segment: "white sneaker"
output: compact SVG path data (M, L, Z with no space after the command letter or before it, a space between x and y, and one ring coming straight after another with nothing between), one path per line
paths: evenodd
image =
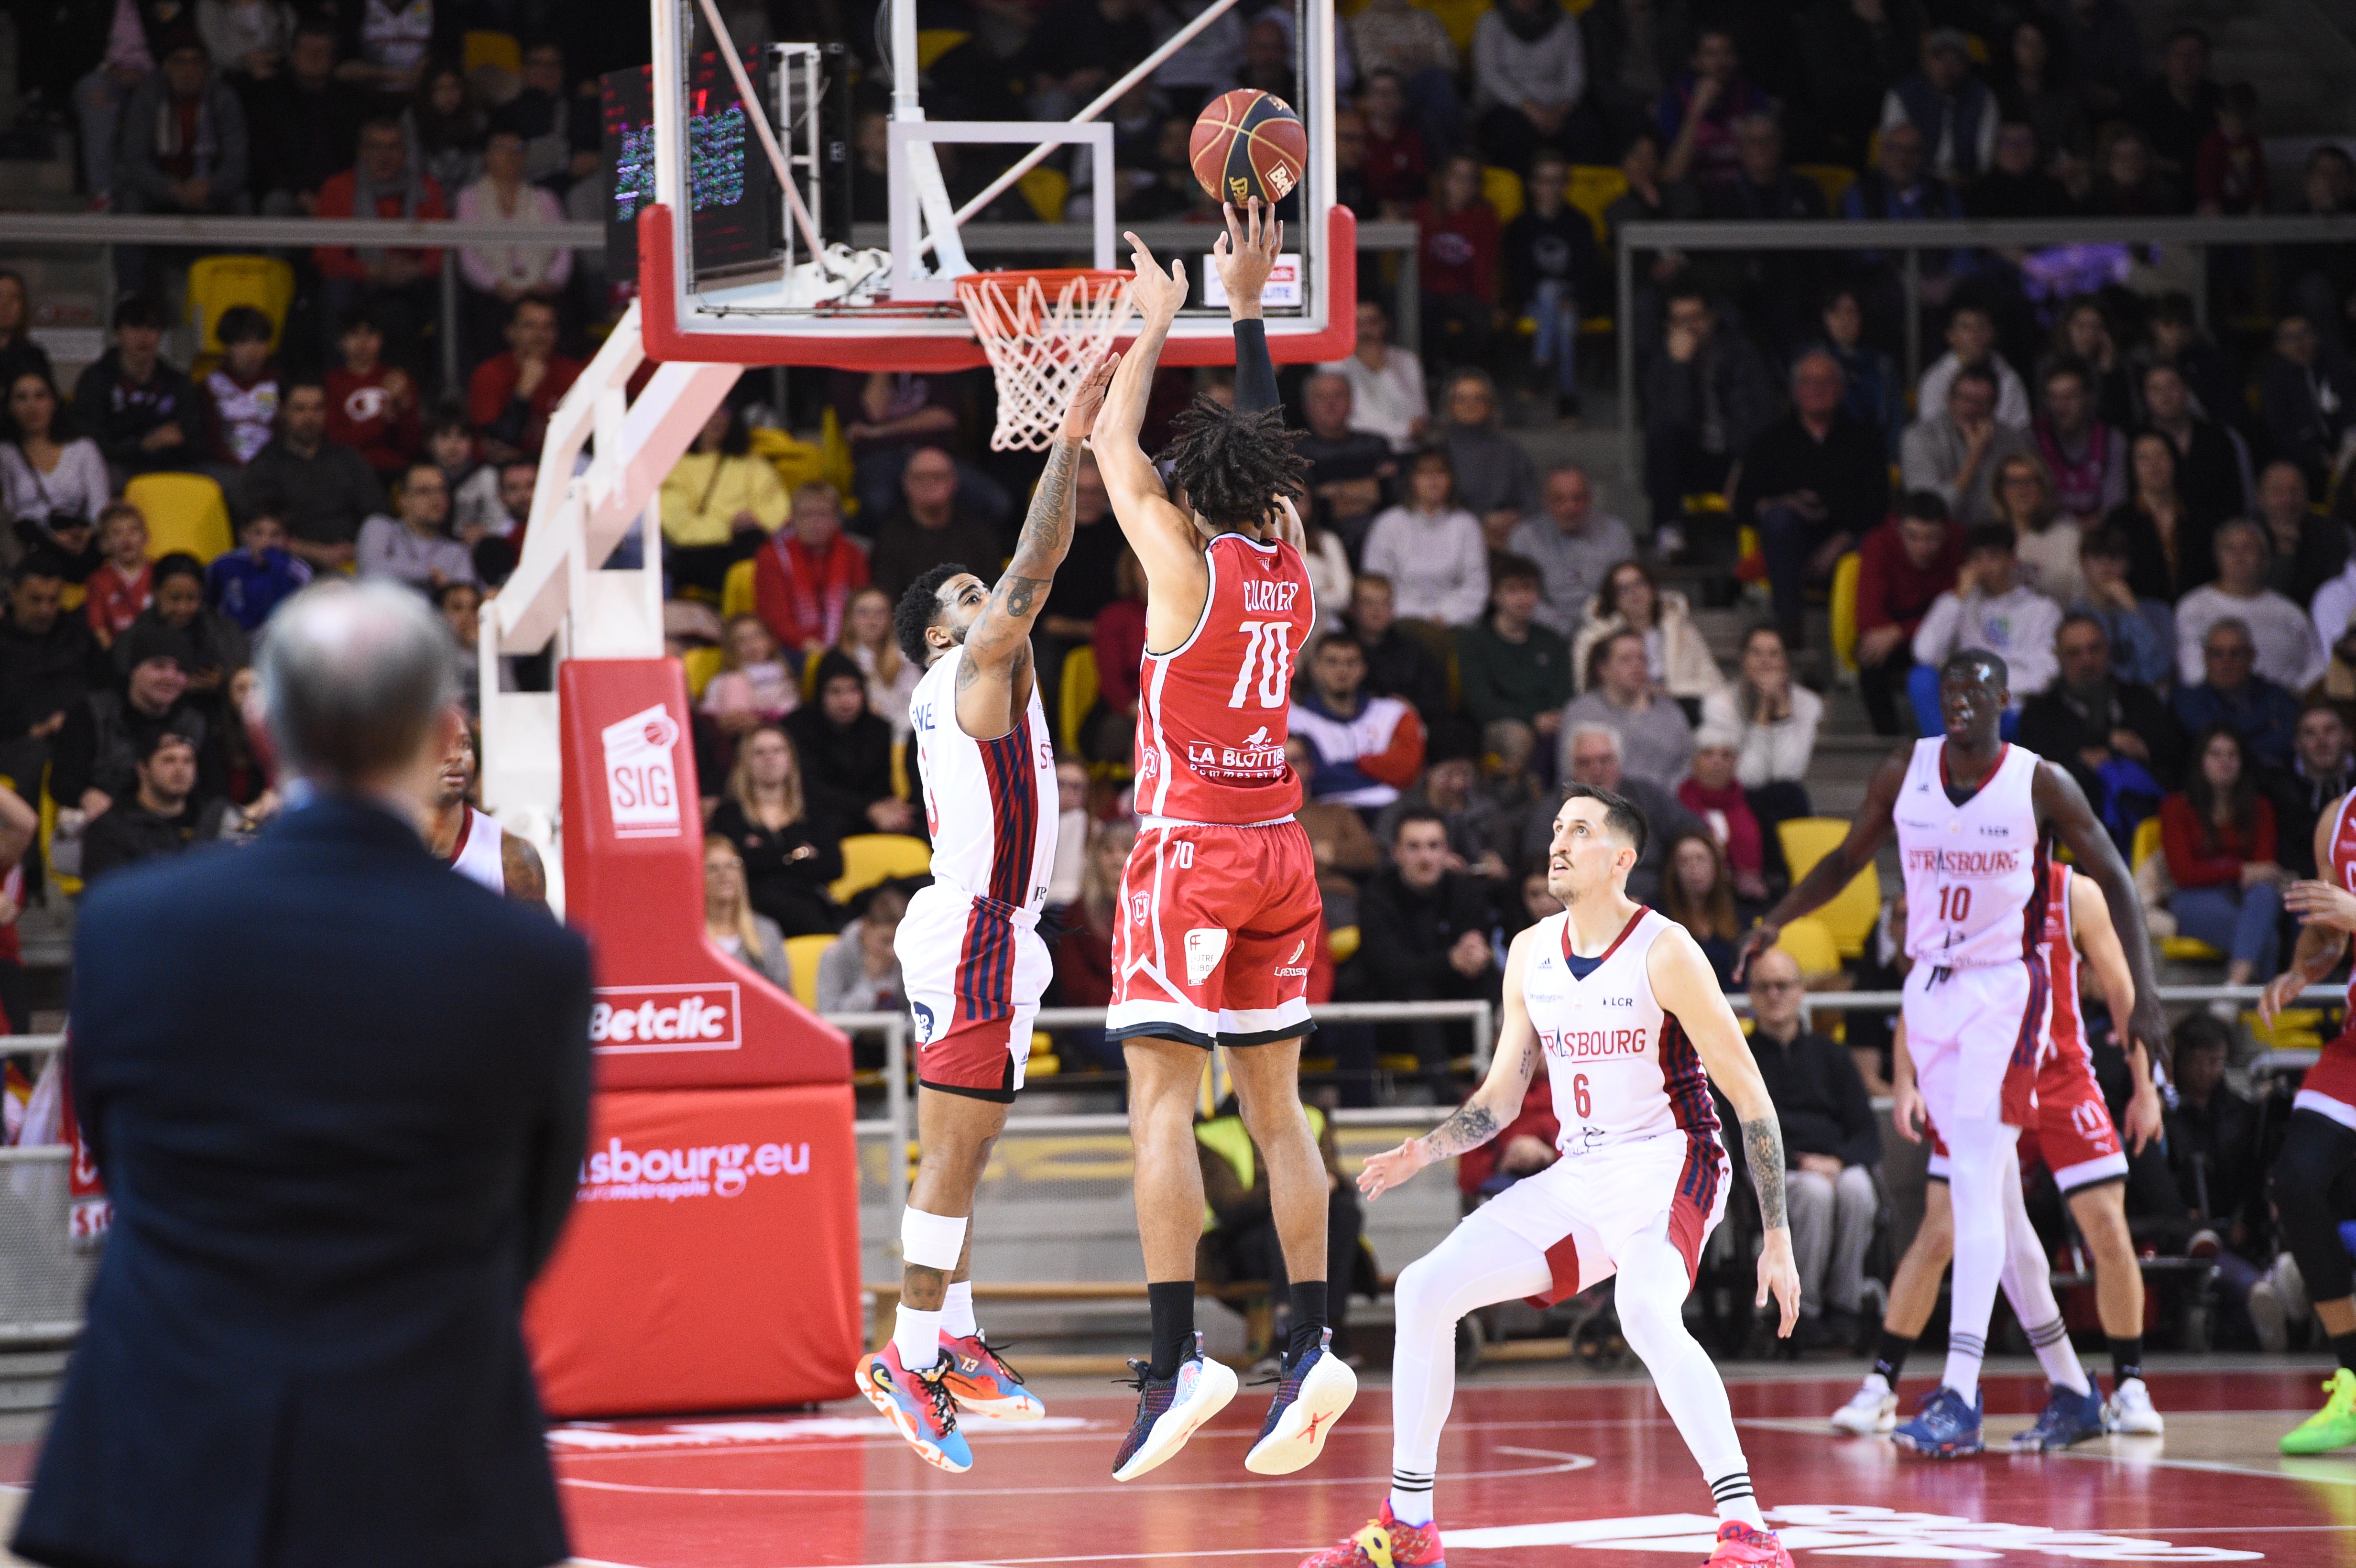
M2245 1308L2252 1321L2259 1349L2269 1354L2278 1354L2286 1350L2287 1340L2287 1313L2281 1291L2270 1276L2262 1276L2253 1285L2245 1302Z
M2120 1383L2103 1409L2104 1424L2107 1431L2125 1435L2157 1436L2164 1434L2164 1421L2153 1404L2146 1384L2140 1378L2130 1378Z
M2300 1270L2294 1256L2286 1252L2279 1254L2269 1274L2281 1296L2286 1318L2292 1322L2304 1322L2310 1315L2311 1306Z
M1858 1435L1887 1434L1894 1430L1898 1397L1879 1372L1869 1374L1852 1398L1831 1416L1831 1424L1838 1431Z
M1216 1415L1236 1394L1239 1382L1233 1370L1204 1354L1202 1334L1196 1332L1193 1355L1183 1361L1171 1380L1151 1379L1146 1361L1131 1360L1141 1395L1138 1413L1130 1433L1116 1456L1114 1479L1125 1482L1151 1471L1176 1454L1198 1427Z
M1358 1387L1354 1371L1332 1350L1332 1330L1326 1328L1319 1346L1282 1368L1280 1389L1265 1419L1259 1438L1245 1458L1246 1469L1258 1475L1286 1475L1303 1468L1318 1456L1335 1423L1353 1403Z

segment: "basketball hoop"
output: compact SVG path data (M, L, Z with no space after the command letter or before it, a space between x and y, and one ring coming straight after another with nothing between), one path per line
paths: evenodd
M990 443L994 450L1046 450L1086 370L1108 351L1130 317L1131 274L1115 271L1052 269L971 273L956 280L956 293L992 367L999 396L996 423Z

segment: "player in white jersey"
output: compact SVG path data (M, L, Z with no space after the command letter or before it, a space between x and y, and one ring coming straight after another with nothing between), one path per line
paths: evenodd
M1367 1160L1358 1183L1371 1200L1431 1166L1488 1141L1516 1115L1543 1057L1560 1127L1558 1161L1494 1198L1398 1276L1393 1388L1394 1487L1376 1519L1351 1538L1307 1560L1301 1568L1437 1568L1444 1560L1431 1500L1440 1439L1452 1397L1455 1324L1469 1310L1521 1296L1551 1303L1618 1274L1614 1300L1620 1323L1708 1483L1721 1522L1710 1564L1792 1564L1761 1515L1720 1377L1682 1317L1703 1243L1725 1210L1729 1168L1708 1089L1714 1082L1736 1109L1765 1228L1756 1305L1775 1298L1786 1337L1797 1320L1801 1293L1784 1209L1784 1156L1776 1112L1739 1025L1700 949L1682 927L1626 897L1625 880L1643 851L1648 827L1633 805L1606 790L1573 784L1555 818L1547 885L1566 908L1515 938L1505 976L1505 1020L1488 1076L1468 1102L1435 1131Z
M2048 975L2040 952L2046 928L2048 834L2057 834L2098 888L2122 941L2134 992L2125 1033L2160 1060L2168 1029L2155 994L2149 941L2127 868L2068 773L1999 737L2009 675L1998 656L1977 649L1954 654L1940 670L1944 735L1911 743L1879 766L1842 846L1818 861L1742 942L1736 977L1753 953L1774 943L1784 924L1822 905L1867 868L1894 831L1900 843L1909 900L1904 1023L1924 1105L1948 1147L1954 1233L1951 1326L1943 1381L1891 1435L1900 1446L1932 1456L1953 1457L1982 1451L1979 1369L2006 1253L2008 1189L2018 1195L2018 1132L2033 1123L2036 1079L2049 1017Z
M1040 997L1053 971L1036 927L1055 858L1058 804L1053 748L1029 639L1074 536L1076 470L1119 356L1110 356L1082 379L1054 441L1012 557L994 589L960 565L944 564L919 577L901 596L894 624L904 654L925 669L910 702L930 835L933 882L913 897L894 942L916 1028L920 1164L902 1218L903 1289L893 1340L858 1364L860 1389L929 1464L957 1473L971 1467L970 1447L958 1427L958 1407L1007 1420L1039 1420L1044 1408L984 1340L971 1309L969 1217L980 1180L1022 1078Z
M545 870L537 851L526 839L504 830L495 818L468 804L478 767L472 732L463 729L444 758L439 794L427 835L428 847L455 870L491 891L519 901L546 905Z

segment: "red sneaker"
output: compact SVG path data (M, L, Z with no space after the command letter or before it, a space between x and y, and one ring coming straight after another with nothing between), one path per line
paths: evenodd
M1719 1529L1716 1548L1702 1568L1794 1568L1794 1561L1774 1532L1758 1530L1740 1520L1727 1520Z
M946 1370L942 1379L961 1408L1001 1421L1023 1423L1044 1419L1044 1404L1026 1388L1019 1375L980 1335L953 1337L944 1332L939 1339Z
M1387 1497L1377 1517L1351 1537L1304 1560L1299 1568L1445 1568L1441 1537L1435 1521L1421 1525L1404 1525L1396 1520Z

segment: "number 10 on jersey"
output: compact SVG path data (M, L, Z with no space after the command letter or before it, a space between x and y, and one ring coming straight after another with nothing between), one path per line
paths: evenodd
M1945 923L1961 923L1966 920L1974 891L1968 886L1947 885L1940 888L1938 919Z
M1269 709L1288 707L1291 651L1289 645L1290 624L1285 622L1242 621L1237 626L1248 639L1228 705L1231 709L1243 708L1251 691L1256 666L1258 671L1258 706Z

